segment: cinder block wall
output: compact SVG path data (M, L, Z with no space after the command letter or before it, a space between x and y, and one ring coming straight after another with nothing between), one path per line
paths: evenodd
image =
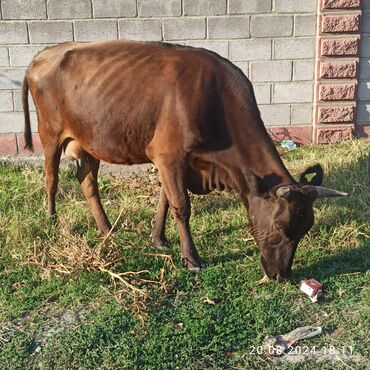
M360 54L359 82L358 91L357 123L357 130L361 135L370 136L370 131L369 127L370 119L370 0L363 0L362 27Z
M361 33L361 0L321 0L319 12L318 37L317 68L315 91L315 110L313 138L315 142L322 143L339 141L351 138L356 129L357 98L359 71L359 52Z
M23 154L23 120L20 89L25 70L34 55L47 46L66 41L89 41L107 39L122 39L167 41L210 49L229 59L241 68L253 83L257 99L265 124L275 139L291 138L299 143L315 140L314 130L316 123L316 107L317 51L319 35L318 26L319 12L324 3L335 3L341 6L361 0L1 0L0 25L0 154ZM360 124L368 120L370 98L366 88L369 75L369 46L365 43L370 39L368 34L364 39L361 64L365 67L360 76L360 107L357 119ZM38 131L34 108L31 103L33 130ZM364 0L367 18L370 23L369 0ZM369 26L365 25L364 32L368 32Z

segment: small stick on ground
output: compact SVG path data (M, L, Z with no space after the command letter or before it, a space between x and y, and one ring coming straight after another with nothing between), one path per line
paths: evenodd
M121 274L115 273L111 271L104 268L101 268L100 271L104 272L111 276L111 278L116 279L117 279L127 287L130 289L134 292L139 294L140 295L145 296L146 294L144 291L138 288L137 288L131 284L126 280L121 277Z

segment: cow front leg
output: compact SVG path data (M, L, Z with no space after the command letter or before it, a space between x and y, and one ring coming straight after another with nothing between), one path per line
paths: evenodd
M77 177L81 185L82 190L86 198L89 203L92 210L93 215L97 223L98 227L104 234L108 234L112 227L110 223L102 206L99 194L98 186L97 181L97 177L99 166L100 161L94 158L86 153L81 160L77 161Z
M181 249L181 255L187 269L198 272L201 268L201 261L197 252L191 236L189 221L191 212L190 200L186 188L184 178L185 174L183 166L171 158L162 158L161 162L156 164L159 170L159 176L174 217L177 223L180 237Z
M54 144L43 145L45 157L45 189L47 194L48 212L47 210L48 217L55 221L56 219L56 208L55 199L58 185L59 173L58 175L61 153L62 149L56 143Z
M169 207L168 200L164 190L163 185L160 190L160 195L159 200L153 222L152 236L155 248L159 249L163 249L168 247L166 238L165 233L165 229L166 219Z

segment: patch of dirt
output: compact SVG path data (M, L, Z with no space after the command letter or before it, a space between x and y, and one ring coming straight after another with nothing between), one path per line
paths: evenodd
M79 309L66 309L57 313L53 316L48 318L41 326L41 330L35 335L29 348L30 355L35 354L41 352L43 348L48 342L51 339L58 333L71 330L81 325L82 322L86 320L86 315L92 311L85 308Z
M41 309L41 316L39 310L37 313L33 311L25 314L21 317L13 321L0 323L0 345L5 343L11 340L13 336L20 332L24 333L32 339L28 350L31 356L32 355L39 353L55 335L64 331L69 331L81 325L86 319L88 315L97 308L92 307L88 307L68 309L56 309L52 307ZM40 321L40 316L44 319L41 324L35 323L37 314L37 321ZM37 330L32 329L37 326Z

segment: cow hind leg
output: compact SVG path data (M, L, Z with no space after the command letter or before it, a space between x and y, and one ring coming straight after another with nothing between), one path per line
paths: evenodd
M84 152L83 158L77 158L77 177L80 183L83 192L92 210L93 215L97 223L98 227L104 234L108 234L112 227L104 210L102 206L99 194L98 186L97 181L97 177L100 161L88 154Z
M62 148L56 143L53 144L49 143L47 145L43 145L44 149L45 159L45 187L47 195L48 209L47 213L49 218L55 221L56 219L56 208L55 199L58 185L59 173L58 175L61 154Z
M165 227L166 219L169 207L168 200L164 189L162 185L160 192L160 196L155 215L153 225L152 236L155 248L160 249L167 248L167 241L165 235Z
M185 175L184 166L179 162L168 157L169 158L163 158L156 164L159 170L159 176L171 209L178 226L180 236L181 250L181 255L186 267L192 271L199 271L201 267L201 262L191 236L189 221L191 212L190 200L186 188L184 179ZM161 229L165 226L159 228Z

